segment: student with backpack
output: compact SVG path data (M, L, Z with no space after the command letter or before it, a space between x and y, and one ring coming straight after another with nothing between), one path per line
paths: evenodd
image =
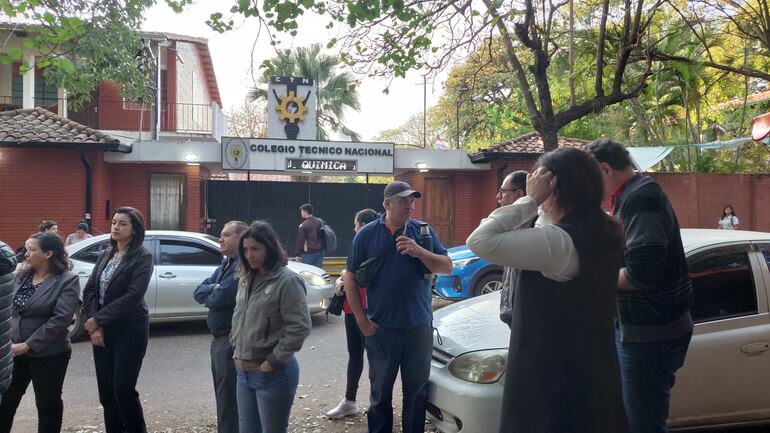
M321 227L327 226L323 220L314 215L314 205L307 203L300 206L300 212L303 220L298 229L298 235L295 244L295 255L300 262L323 268L323 261L325 253L324 232Z

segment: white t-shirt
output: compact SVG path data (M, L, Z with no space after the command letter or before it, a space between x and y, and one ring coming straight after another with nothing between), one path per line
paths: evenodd
M719 220L719 224L721 229L728 230L734 230L735 226L739 224L739 219L735 216L730 215L723 218Z

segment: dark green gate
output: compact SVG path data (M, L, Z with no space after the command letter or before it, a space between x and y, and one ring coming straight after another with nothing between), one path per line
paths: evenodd
M299 206L306 202L314 205L316 216L323 219L334 229L338 239L338 248L331 256L343 257L347 255L354 235L353 228L354 215L359 209L370 208L383 213L382 207L384 184L332 183L279 182L243 181L221 181L213 180L207 182L207 202L208 218L215 220L207 233L217 236L226 222L233 220L240 220L248 222L258 219L269 221L277 231L289 255L294 254L294 245L298 226L301 222Z

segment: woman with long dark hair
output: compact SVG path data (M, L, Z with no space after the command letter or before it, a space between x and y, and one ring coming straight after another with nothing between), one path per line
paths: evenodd
M241 237L239 247L241 264L238 273L239 283L230 336L237 373L237 395L240 433L279 433L287 431L289 416L299 380L299 367L294 353L298 352L311 329L311 322L306 301L305 286L301 277L287 268L287 257L274 229L265 221L255 221Z
M12 341L11 352L14 358L12 381L0 400L0 433L10 433L16 411L30 382L33 386L38 415L38 433L57 433L61 430L63 410L63 403L61 397L63 384L71 353L71 346L68 334L68 327L78 306L79 284L77 275L70 271L71 266L61 238L55 232L34 234L26 241L25 266L16 276L12 311L11 328Z
M616 314L616 289L623 248L623 233L620 224L602 210L603 180L597 161L590 155L577 149L561 148L540 157L538 169L527 178L527 196L494 211L468 238L468 246L479 256L499 264L521 270L514 295L511 332L506 372L500 432L557 433L622 433L628 430L623 404L617 355L615 347L613 321ZM531 228L525 224L537 215L539 205L545 213L545 224Z
M345 396L336 407L327 412L328 418L337 419L357 414L359 410L356 400L356 396L361 375L363 371L365 348L365 338L358 327L356 320L346 297L343 306L348 356ZM358 232L365 225L381 217L374 209L364 209L357 212L354 219L354 232ZM336 295L342 295L345 291L343 284L343 275L347 271L343 270L341 275L336 282ZM360 287L359 292L362 305L366 305L365 287Z
M728 204L723 208L723 212L721 217L718 223L718 228L724 230L738 230L739 221L737 215L736 215L732 206Z
M144 298L153 271L153 256L143 245L145 233L143 215L132 207L121 207L115 211L112 219L110 245L100 256L86 285L83 295L83 310L87 319L84 326L91 338L100 401L103 407L106 433L146 433L146 426L136 385L149 339L149 314Z

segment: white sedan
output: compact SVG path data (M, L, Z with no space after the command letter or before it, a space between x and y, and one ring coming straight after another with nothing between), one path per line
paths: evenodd
M151 322L194 320L206 319L207 309L193 299L193 291L205 278L210 277L223 258L216 237L201 233L178 231L160 231L148 230L145 235L144 245L154 256L154 271L145 298L149 309ZM325 311L327 299L334 294L334 286L330 276L322 268L291 261L287 266L302 277L306 284L308 306L311 314ZM102 235L68 246L67 251L73 264L73 271L80 277L81 293L101 252L109 245L109 235ZM83 336L82 328L83 319L79 308L70 329L71 338L77 339Z
M696 326L683 368L678 371L672 395L669 423L670 428L691 428L709 426L770 423L770 315L768 309L770 286L770 233L734 231L685 229L681 231L697 302L692 312ZM476 433L497 432L502 411L501 402L510 330L498 318L500 296L498 292L454 304L437 311L434 316L434 347L428 395L428 419L441 431L447 433L467 432Z

